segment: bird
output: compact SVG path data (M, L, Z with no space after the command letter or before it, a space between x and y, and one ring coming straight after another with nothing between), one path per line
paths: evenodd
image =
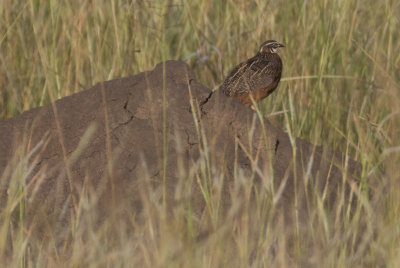
M258 51L255 56L241 63L231 70L229 74L224 81L222 85L222 92L229 97L237 97L245 105L255 110L254 104L269 96L277 87L281 78L282 68L282 61L278 53L279 49L286 46L274 40L269 40L262 43Z

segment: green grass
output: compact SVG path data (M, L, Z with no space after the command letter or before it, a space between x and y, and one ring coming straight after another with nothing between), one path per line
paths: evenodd
M333 244L324 252L316 252L316 261L332 267L360 264L396 266L399 261L399 204L400 115L400 1L346 1L342 0L278 1L205 1L159 1L101 1L31 0L23 1L1 0L0 5L0 119L4 119L91 87L97 82L130 75L153 68L159 62L170 59L186 60L194 70L198 81L215 90L232 67L254 54L261 43L268 39L274 39L287 45L280 53L284 65L283 78L276 92L261 104L260 109L274 124L295 136L342 152L362 163L362 177L378 195L380 211L372 211L366 216L359 216L358 220L367 224L366 236L369 247L360 255L343 246ZM228 266L232 261L229 256L235 256L239 266L246 266L250 251L246 242L258 236L261 247L267 251L273 240L269 234L279 230L279 226L266 228L265 232L251 232L261 221L249 222L247 216L234 214L239 227L228 224L224 227L217 215L210 193L205 193L217 232L206 244L198 244L190 234L195 232L190 215L185 215L183 206L177 208L178 217L171 221L163 217L158 206L147 200L153 211L143 225L137 227L135 234L142 234L135 240L127 240L122 232L130 227L123 225L117 232L113 226L124 224L112 220L105 223L101 230L90 229L90 217L80 219L74 229L77 237L83 236L89 247L79 239L71 241L72 261L65 264L52 245L45 247L34 257L26 248L30 232L13 232L12 241L20 251L9 265L48 266L62 263L66 266L123 266L132 263L143 263L149 266ZM310 234L305 235L317 250L326 240L325 235L337 240L353 232L362 232L351 222L341 232L323 229L324 211L319 212L321 232L310 227ZM28 170L22 151L14 182L10 186L16 195L10 198L7 207L15 209L15 202L20 202L18 210L23 211L25 202L24 190L17 181L24 176L19 173ZM6 240L9 215L5 211L1 212L0 233L0 257ZM264 194L260 193L260 208L253 213L277 213ZM287 260L284 255L278 255L279 266L291 266L302 258ZM90 207L90 197L83 192L78 206ZM94 247L100 241L107 241L113 236L115 241L103 247ZM264 255L256 255L256 263L268 265ZM361 202L365 209L376 206L371 199ZM238 187L248 194L250 190L238 180ZM222 244L230 239L235 246L227 247ZM246 205L246 196L237 195ZM204 175L208 180L211 173L209 169ZM380 193L384 186L391 190ZM261 220L263 215L251 215ZM189 169L185 174L196 173Z

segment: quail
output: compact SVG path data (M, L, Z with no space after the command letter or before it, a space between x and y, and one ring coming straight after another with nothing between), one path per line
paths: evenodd
M223 83L222 88L223 93L230 97L237 97L244 105L248 106L254 110L252 98L256 102L260 101L272 93L277 87L281 77L282 67L282 62L280 57L277 53L280 48L285 46L274 40L268 40L261 44L259 50L255 56L241 63L231 71Z

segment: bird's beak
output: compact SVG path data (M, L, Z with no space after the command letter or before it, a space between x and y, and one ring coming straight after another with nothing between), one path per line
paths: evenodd
M282 47L286 47L284 45L279 43L279 47L281 48Z

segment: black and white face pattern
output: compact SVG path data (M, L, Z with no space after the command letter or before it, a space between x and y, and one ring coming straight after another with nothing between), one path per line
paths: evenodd
M260 47L259 53L276 53L280 50L278 49L285 46L274 40L267 40L269 41L265 41Z

